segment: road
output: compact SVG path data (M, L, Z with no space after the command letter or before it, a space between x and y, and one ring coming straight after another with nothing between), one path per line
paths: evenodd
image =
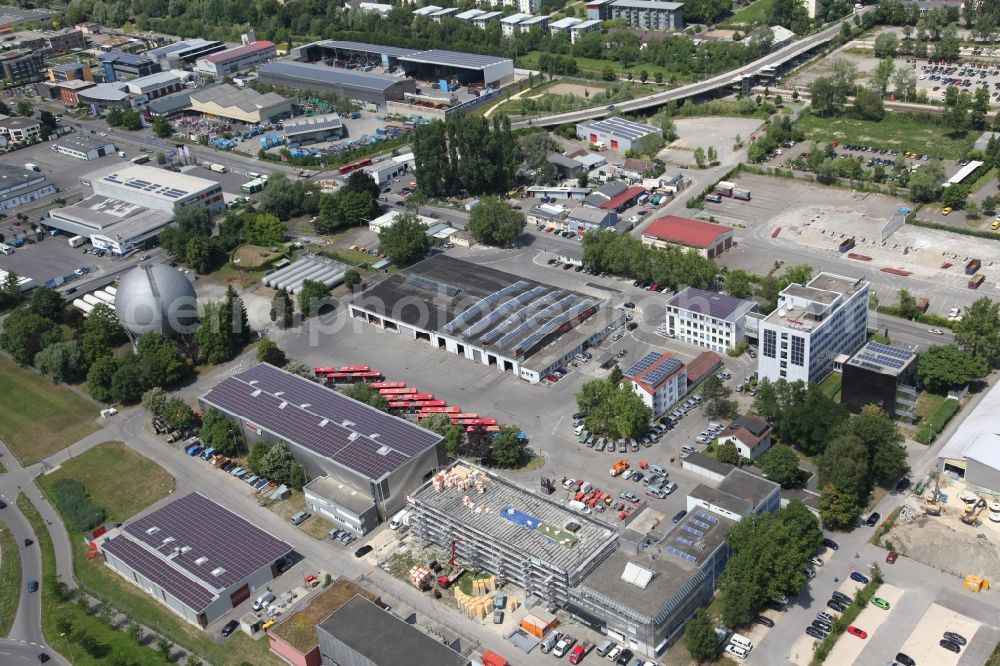
M627 113L660 106L668 102L696 96L730 85L736 76L755 73L762 68L771 65L781 65L793 60L833 39L841 30L840 22L820 32L795 42L746 65L705 80L607 107L593 107L577 111L550 115L512 123L514 129L532 126L553 126L565 123L574 123L606 116L612 112ZM871 9L866 8L856 13L861 14Z

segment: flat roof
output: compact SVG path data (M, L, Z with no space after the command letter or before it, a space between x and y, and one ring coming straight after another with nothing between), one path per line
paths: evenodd
M809 281L808 285L790 284L779 294L779 306L765 317L764 321L772 324L797 328L808 331L824 323L815 321L815 316L824 313L831 307L842 307L851 296L868 283L862 278L850 278L826 272L822 272ZM804 306L801 301L807 301ZM782 296L789 297L782 300Z
M384 91L407 79L399 77L357 72L357 71L334 68L327 65L292 61L271 61L259 69L260 76L274 76L290 78L300 81L304 85L311 83L323 83L333 85L349 86L377 91Z
M354 400L320 384L287 372L265 363L261 364L224 380L199 398L205 403L238 417L373 481L381 480L427 450L436 447L442 437L406 421Z
M706 469L710 471L723 476L728 474L734 467L732 464L724 463L713 457L700 453L695 452L688 455L682 462Z
M884 344L870 340L847 361L847 365L858 367L875 372L897 376L911 364L916 359L916 353L906 348Z
M485 469L464 461L458 461L435 477L451 474L461 478L471 478L483 483L484 493L468 491L443 485L439 493L433 479L409 494L410 504L424 505L454 518L460 523L485 535L491 539L521 550L528 557L536 558L568 573L598 553L617 537L611 526L575 511L531 491ZM580 528L572 533L564 529L572 522ZM472 505L467 504L466 499L472 499Z
M225 46L224 42L217 40L208 40L201 38L191 38L165 45L151 50L146 53L156 59L178 52L195 50L206 47L218 47L220 51Z
M417 52L419 50L410 48L379 45L352 41L336 40L322 40L298 48L307 48L313 46L365 53L383 55L391 57L397 57L406 55Z
M0 163L0 191L5 191L18 185L25 184L38 180L45 180L45 176L34 171L30 171L24 168L14 165L4 163Z
M165 226L173 219L173 215L163 211L150 209L117 199L95 194L85 198L77 203L50 211L50 216L46 223L59 228L61 222L66 222L86 229L88 233L104 235L114 234L125 240L140 237Z
M342 128L343 124L340 115L335 113L285 120L283 126L286 136Z
M723 235L732 231L729 227L699 220L670 215L666 215L653 221L641 234L664 241L703 249L711 246Z
M982 433L993 433L997 431L996 419L1000 411L1000 384L993 384L978 403L967 413L938 455L939 458L945 458L958 459L964 457L966 451L977 437Z
M222 506L196 492L173 500L142 518L126 524L119 533L100 547L117 557L193 609L202 611L226 589L273 563L293 550L291 545L278 539Z
M741 315L755 307L755 302L719 293L693 287L687 287L668 301L668 307L674 307L718 319L727 320L734 314Z
M657 0L615 0L610 4L614 7L622 7L630 9L677 11L683 7L683 3L673 2L665 2Z
M718 484L717 490L750 501L755 509L759 507L767 497L781 486L765 478L736 467Z
M116 145L109 139L99 139L87 134L74 134L61 137L54 142L54 146L61 146L84 152L88 152L102 147L111 146L112 148Z
M746 515L752 510L753 504L750 500L719 489L703 484L699 484L689 492L688 496L697 500L703 501L738 515ZM712 469L707 464L705 468ZM716 468L714 471L719 472Z
M339 505L360 514L370 509L375 503L369 494L363 493L328 476L321 476L304 485L304 489L312 490L318 495L334 501Z
M398 618L364 597L354 596L318 626L318 630L329 634L365 658L371 663L380 666L466 666L470 661L440 641Z
M239 59L249 54L274 48L277 46L273 42L266 40L261 40L220 51L198 58L214 64L223 63Z
M488 67L512 61L510 59L496 56L473 54L437 49L432 49L399 57L401 61L406 62L441 65L467 69L482 70Z
M162 86L181 83L181 79L170 71L160 72L137 78L124 82L129 89L137 89L143 92L149 89L154 89Z
M138 192L145 196L151 197L174 203L179 199L213 187L219 187L215 181L145 165L122 164L109 173L104 169L98 172L103 174L94 181L95 186L99 183Z
M150 57L146 54L135 54L117 50L112 50L98 55L99 62L120 63L135 66L152 62L155 62L155 59Z
M954 184L958 184L962 182L977 169L984 164L982 161L973 160L961 167L959 171L946 181L945 185L946 187Z
M596 25L600 25L601 21L597 19L588 19L568 28L572 31L587 29L592 27Z
M249 113L266 109L288 102L287 98L273 92L261 93L250 88L239 88L227 83L222 83L191 91L189 95L192 103L203 104L213 103L223 108L234 108Z
M79 92L79 97L87 99L91 99L99 101L119 101L129 98L129 93L125 90L127 82L117 82L113 83L100 83Z
M380 598L362 586L342 576L336 579L328 587L309 599L306 605L288 614L275 626L270 629L268 633L282 639L301 653L306 653L318 646L316 626L328 618L354 596L358 596L375 602Z
M545 284L441 254L432 257L392 275L364 291L352 301L353 305L401 320L405 324L440 332L509 356L526 357L566 323L583 321L604 304L601 299ZM430 306L425 308L415 305L422 302Z
M585 122L579 124L594 131L602 132L635 141L652 134L662 134L662 129L657 127L632 121L618 117L611 117L593 121Z

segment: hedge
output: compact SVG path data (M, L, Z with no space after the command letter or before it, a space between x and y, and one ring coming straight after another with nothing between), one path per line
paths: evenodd
M943 401L939 406L924 419L916 435L916 440L923 444L929 444L943 429L961 407L960 401L949 398Z

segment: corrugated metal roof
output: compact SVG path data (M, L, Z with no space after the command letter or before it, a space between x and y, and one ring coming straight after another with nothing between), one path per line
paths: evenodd
M410 54L417 52L416 49L379 45L352 41L334 40L325 40L299 48L308 48L308 46L313 46L359 52L363 53L385 55L391 57L397 57Z
M401 78L364 73L330 67L325 65L286 61L274 61L266 64L259 69L261 77L268 76L286 77L299 80L305 88L310 83L324 83L332 85L342 85L378 91L384 91L405 79Z
M495 56L473 54L435 49L410 54L399 59L406 62L443 65L471 69L480 69L510 61L509 59Z
M277 47L274 43L266 40L261 40L229 49L205 56L199 59L215 64L223 63L239 59L249 54L267 50Z

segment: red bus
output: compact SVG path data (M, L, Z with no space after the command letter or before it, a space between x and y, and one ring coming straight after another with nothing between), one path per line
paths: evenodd
M385 382L376 382L371 384L371 388L379 390L386 389L405 388L406 383L402 381L387 381Z
M419 390L414 387L400 387L398 388L387 388L379 389L379 394L384 397L402 395L416 394Z
M341 174L347 174L358 169L362 168L371 164L372 162L370 158L366 158L340 167L338 172Z
M453 425L477 426L477 425L486 426L495 425L497 424L497 420L493 418L470 418L460 419L452 417L452 421Z
M375 382L380 381L384 378L381 372L375 371L368 372L346 373L328 373L325 379L338 383Z
M429 393L415 393L410 395L407 395L407 399L411 400L420 401L432 401L435 399L433 394Z
M358 366L328 367L315 367L313 372L317 375L324 375L334 373L349 373L366 372L370 371L370 366Z
M475 413L456 413L451 416L452 419L474 419L479 418L479 414Z
M421 400L419 401L414 401L411 406L415 408L432 407L443 407L447 406L446 401L440 400Z
M467 432L474 432L478 428L482 427L486 432L500 432L500 427L496 425L484 426L473 426L471 425L466 428Z
M433 414L439 414L443 413L448 414L456 414L461 412L461 408L457 406L449 406L445 407L425 407L421 409L421 418Z

